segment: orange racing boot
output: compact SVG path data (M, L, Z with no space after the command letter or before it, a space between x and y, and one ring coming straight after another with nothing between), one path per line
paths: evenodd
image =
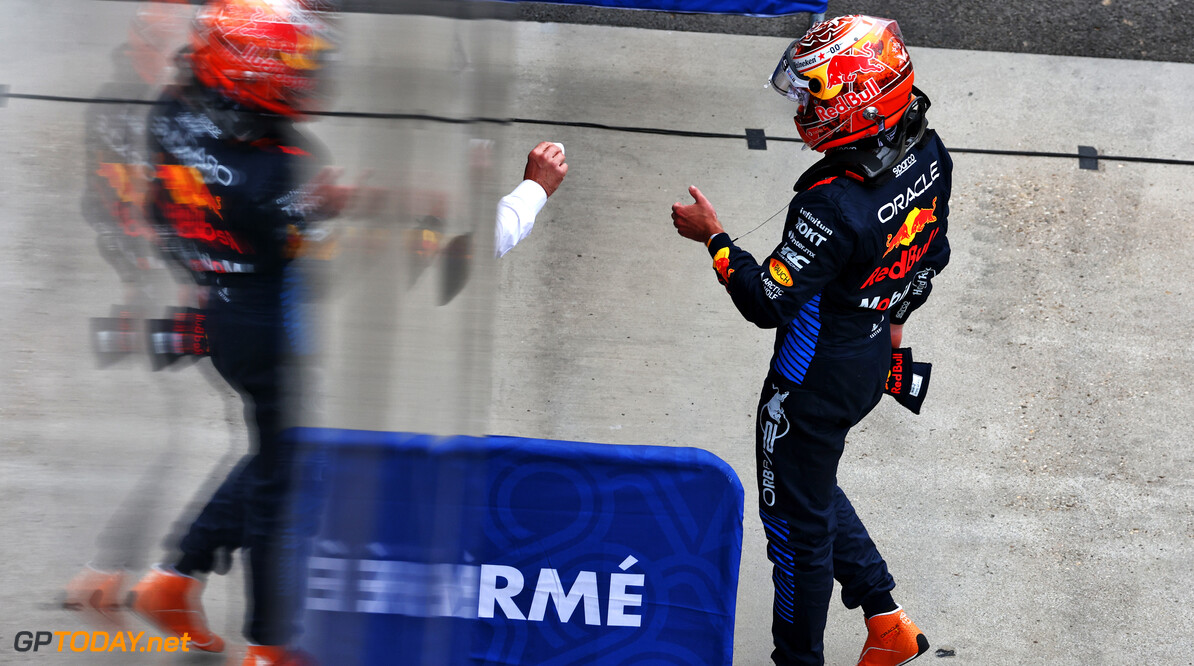
M868 636L856 666L897 666L908 663L928 650L929 644L926 637L908 617L900 606L896 610L876 615L866 620Z
M316 666L314 661L307 653L289 650L283 646L254 645L249 644L241 666Z
M204 585L198 579L156 566L130 591L129 605L134 611L156 627L172 635L182 637L185 633L189 638L188 647L210 652L223 652L225 642L209 629L199 598Z

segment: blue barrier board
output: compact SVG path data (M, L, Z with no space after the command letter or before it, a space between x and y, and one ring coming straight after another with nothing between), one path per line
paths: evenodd
M584 664L730 664L742 537L743 489L734 471L716 456L696 448L610 445L507 437L452 437L326 429L296 429L302 461L296 514L302 531L311 536L304 560L303 647L326 664L533 664L537 666Z

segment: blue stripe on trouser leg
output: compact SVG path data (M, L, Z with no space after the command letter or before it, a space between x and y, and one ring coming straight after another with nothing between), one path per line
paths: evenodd
M836 471L848 429L873 405L870 395L855 406L835 393L815 393L789 384L767 382L760 398L756 436L756 450L760 511L768 541L768 556L773 565L775 589L772 630L776 648L771 657L779 665L796 664L820 666L823 662L823 634L835 575L846 579L851 603L877 586L890 590L893 585L882 560L849 502L836 483Z

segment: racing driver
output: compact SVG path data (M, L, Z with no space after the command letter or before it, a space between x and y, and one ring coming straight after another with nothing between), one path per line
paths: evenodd
M711 204L695 186L688 189L696 203L672 205L672 219L680 235L706 244L717 275L743 317L760 327L776 329L774 351L759 403L755 441L760 510L774 573L773 631L775 664L823 664L823 636L834 579L840 582L845 607L862 608L868 633L858 665L893 666L912 660L929 649L926 638L892 597L894 582L884 561L835 477L848 430L876 406L885 389L894 349L900 346L904 322L928 297L932 279L948 263L947 223L952 163L940 139L926 126L927 97L913 85L913 68L896 22L857 14L820 22L786 48L769 84L797 104L796 127L807 146L825 155L797 181L781 240L761 265L726 234Z

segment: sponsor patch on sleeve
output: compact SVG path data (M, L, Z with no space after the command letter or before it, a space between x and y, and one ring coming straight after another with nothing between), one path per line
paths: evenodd
M729 267L729 256L730 252L729 247L723 247L717 251L714 257L713 266L718 275L719 282L724 285L728 285L729 278L734 273L734 269Z
M781 261L773 257L769 259L769 272L772 278L779 284L786 287L793 287L793 282L789 268Z
M765 275L760 275L765 293L770 300L777 300L783 293L782 289Z
M779 247L778 252L783 261L787 266L796 271L800 270L806 265L810 263L810 258L816 255L801 244L798 244L801 250L807 253L807 257L800 254L787 244L784 244Z

